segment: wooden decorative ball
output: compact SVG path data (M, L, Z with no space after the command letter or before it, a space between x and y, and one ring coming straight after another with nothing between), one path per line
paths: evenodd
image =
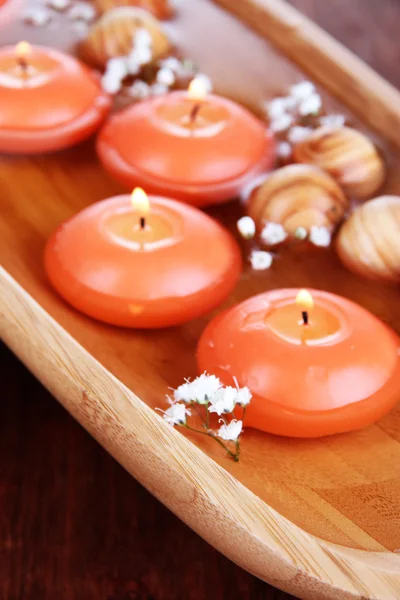
M152 39L152 59L156 60L169 52L171 45L159 22L149 13L142 9L134 7L120 7L109 11L100 18L90 29L86 38L80 45L80 54L85 60L98 67L104 68L108 60L115 57L128 55L133 47L134 34L140 28L147 29Z
M356 209L349 219L343 225L339 233L336 246L339 257L348 268L358 274L371 279L393 282L400 282L400 196L382 196L365 203Z
M247 212L254 220L259 231L267 222L280 223L290 236L294 236L299 227L305 228L309 232L312 226L325 227L331 232L343 218L348 206L348 200L339 186L328 174L315 166L303 165L289 165L273 172L253 190L247 201Z
M323 169L336 179L347 195L356 199L365 199L377 192L384 182L386 171L383 160L376 148L369 138L357 130L347 127L335 128L322 127L317 129L304 140L296 144L293 151L293 155L295 162L315 165Z

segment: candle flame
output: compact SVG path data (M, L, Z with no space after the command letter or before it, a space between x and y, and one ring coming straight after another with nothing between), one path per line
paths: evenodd
M307 290L303 289L301 289L298 293L296 297L296 304L301 310L308 311L312 309L313 308L314 302L312 296Z
M23 59L25 58L31 53L32 49L31 45L26 41L21 41L16 45L15 49L15 53L18 59Z
M188 89L188 95L190 99L195 100L203 100L207 95L207 90L204 82L199 78L194 78L190 83Z
M137 212L142 216L147 215L150 211L150 203L147 194L142 188L138 187L133 190L131 197L131 202L134 209Z

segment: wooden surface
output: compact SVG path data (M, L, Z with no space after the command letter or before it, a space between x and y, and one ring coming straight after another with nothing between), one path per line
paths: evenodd
M117 191L117 186L99 172L94 162L90 143L78 149L55 156L25 160L3 160L0 166L0 178L7 221L0 222L1 243L0 250L6 267L29 292L98 359L151 406L160 405L160 399L170 385L176 385L182 377L195 373L193 356L196 340L206 321L196 322L173 332L135 333L119 331L95 324L65 307L47 287L40 261L44 240L55 225L84 205ZM399 411L377 426L361 433L318 442L294 442L248 432L243 445L243 461L239 466L233 465L213 447L196 440L197 444L270 506L308 532L349 547L378 551L397 550L400 546L398 461L400 456L398 419L400 415ZM258 108L263 97L283 84L297 79L301 76L262 42L233 21L204 2L204 21L213 22L212 38L218 59L201 46L198 34L185 38L178 28L173 32L177 39L219 83L223 91ZM333 255L283 256L278 267L266 276L252 277L246 272L235 299L244 298L251 292L279 285L314 285L351 297L400 329L398 291L380 286L374 287L346 272ZM343 4L342 11L332 10L326 19L331 22L346 14L358 19L369 19L371 33L373 23L382 29L379 15L360 11L360 3L354 3L354 9ZM88 542L90 548L97 546L105 535L118 536L112 528L99 523L95 530L99 537ZM42 357L32 355L32 349L19 346L15 350L39 370ZM258 583L248 583L248 597L267 597L267 588ZM72 549L58 540L60 556L58 571L63 571L65 555L75 560ZM13 581L14 591L24 569L33 568L32 563L15 562ZM387 575L386 598L396 598L393 583L398 576ZM399 193L400 189L396 172L392 169L387 189ZM393 574L399 567L396 554L383 553L381 561L392 560ZM229 207L221 212L226 221L234 222L234 211ZM382 2L383 15L394 10L395 2ZM124 559L136 561L122 543L119 549ZM63 455L64 472L69 474L71 469L68 452ZM175 590L175 597L186 597L187 586ZM323 598L321 594L303 592L303 598ZM40 514L55 516L53 504ZM51 566L57 555L57 548L48 554ZM186 7L181 18L187 22L192 18ZM19 525L22 536L29 527L29 518L25 529L21 518ZM228 60L223 50L227 44L233 50ZM110 502L119 502L114 490L110 490ZM66 519L65 537L71 529L71 521ZM100 587L93 597L107 597ZM192 11L196 11L201 5L193 0ZM242 47L232 42L245 37ZM379 592L379 582L371 582L371 586ZM42 376L49 386L53 385L44 372ZM45 470L42 475L42 487L47 483ZM62 496L70 492L69 488L57 492ZM9 532L9 543L18 545ZM343 574L343 590L349 584ZM59 582L53 569L51 579ZM26 514L28 504L24 504L22 515ZM331 564L328 570L332 575L335 570ZM243 73L241 80L237 80L237 72ZM357 559L361 562L366 556L360 554ZM38 485L36 506L41 490ZM93 581L88 585L95 594ZM70 461L79 454L79 446ZM285 580L280 586L290 588ZM8 329L9 343L13 332ZM44 579L36 574L36 582ZM42 530L39 542L44 543ZM392 165L397 159L391 154ZM270 84L274 73L273 90ZM221 29L223 23L230 25Z

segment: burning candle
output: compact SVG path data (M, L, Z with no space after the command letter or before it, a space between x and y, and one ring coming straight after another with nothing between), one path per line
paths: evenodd
M192 207L170 199L152 196L148 198L142 189L136 188L132 196L113 197L88 207L65 223L50 238L45 251L45 266L50 282L63 298L78 310L100 321L125 327L156 328L177 325L198 317L219 305L235 286L241 271L241 252L231 234L209 216Z
M15 47L6 47L0 50L0 151L11 153L32 153L52 151L70 146L86 138L94 132L107 114L110 104L110 99L102 90L97 78L89 69L72 57L55 50L38 46L33 47L26 42L21 42Z
M199 369L216 375L226 384L232 385L236 380L240 386L248 386L254 396L246 418L247 425L274 434L298 437L315 437L358 429L375 422L392 408L400 399L400 339L392 330L365 309L346 299L326 292L286 289L267 292L249 299L216 317L208 326L200 339L197 356Z
M270 168L274 160L273 142L271 135L260 122L248 111L230 100L214 95L206 95L201 79L194 79L187 92L177 91L158 97L154 97L131 106L110 118L103 128L98 138L97 148L100 159L107 170L117 179L129 188L139 185L157 194L165 194L198 206L203 206L229 200L234 197L256 176Z

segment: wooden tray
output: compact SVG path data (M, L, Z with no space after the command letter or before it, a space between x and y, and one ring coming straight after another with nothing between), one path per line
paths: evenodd
M165 424L152 409L161 405L168 388L195 374L195 346L209 317L172 330L143 332L118 329L94 322L66 306L49 287L41 264L45 240L59 223L89 204L122 191L99 167L91 141L70 150L48 156L2 158L0 164L1 213L0 220L0 251L3 267L0 272L0 329L3 339L76 419L139 481L200 535L243 568L278 587L309 600L360 598L387 600L400 598L400 483L400 407L374 426L360 432L316 440L286 440L247 429L243 440L241 463L235 464L206 436L186 437ZM176 43L212 77L219 92L231 96L259 111L262 100L304 76L286 59L276 52L264 38L274 43L347 104L364 123L373 126L386 152L390 168L386 191L399 194L400 94L355 57L281 0L191 0L180 4L178 17L167 26ZM226 306L269 288L312 285L356 300L400 331L399 290L369 283L349 273L340 264L333 251L298 255L287 251L270 271L257 274L246 269L236 290ZM0 32L1 43L14 43L22 38L71 50L75 42L70 28L27 28L19 23ZM236 203L212 211L232 228L240 212ZM348 109L330 98L328 106L348 115ZM240 19L246 21L262 35L255 34ZM235 18L217 4L238 14Z

